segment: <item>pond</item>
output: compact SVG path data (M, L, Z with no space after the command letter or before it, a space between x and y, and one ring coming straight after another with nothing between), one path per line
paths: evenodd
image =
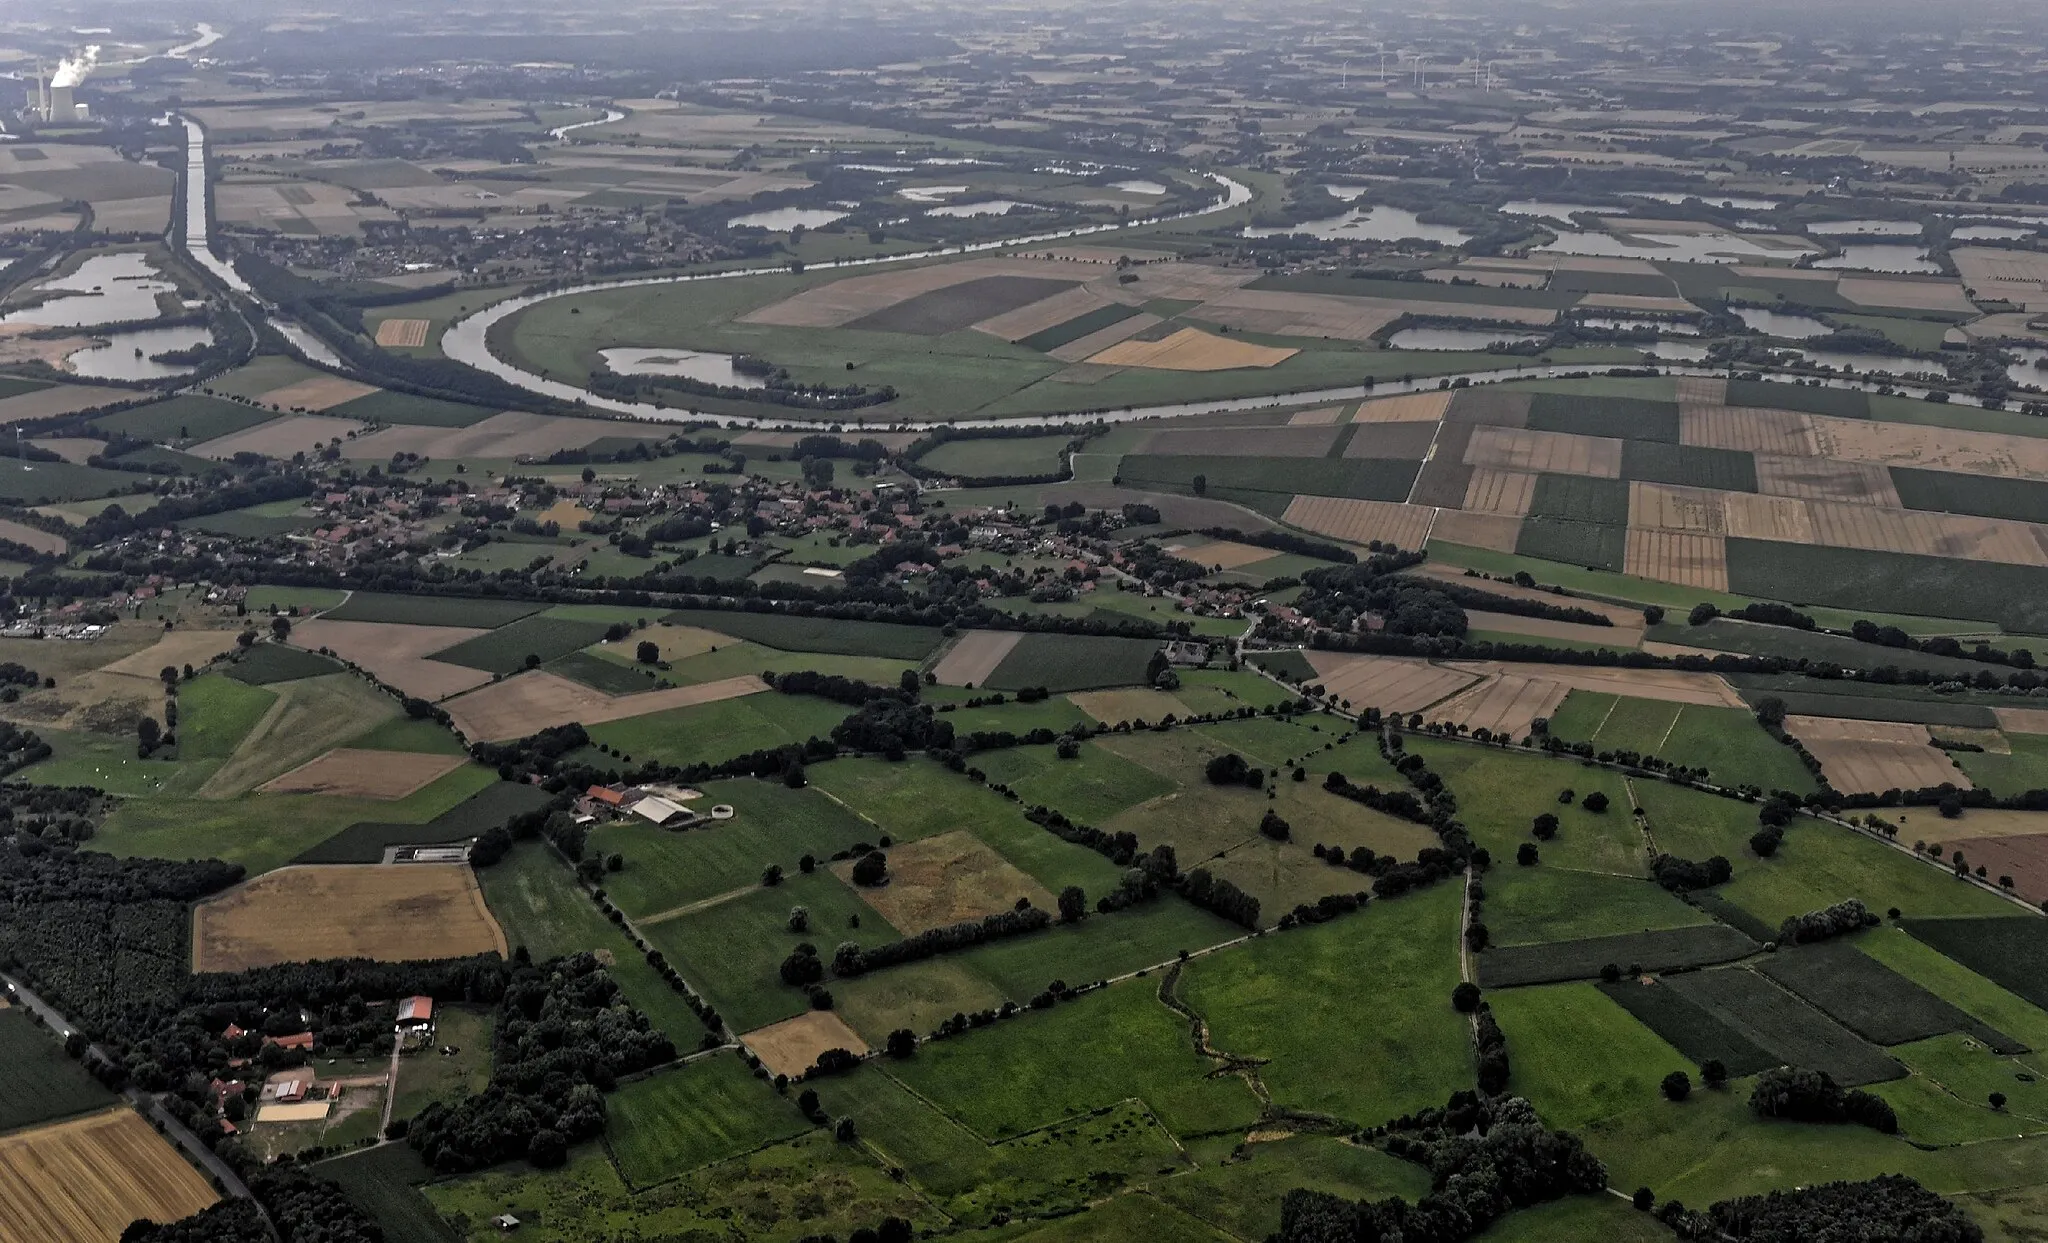
M1910 221L1852 220L1818 223L1808 226L1808 231L1817 236L1857 236L1918 237L1924 231L1919 223Z
M71 371L83 378L141 381L174 378L191 372L191 366L163 364L153 361L153 355L205 345L213 339L206 325L185 326L135 330L110 334L105 343L79 350L65 357L65 365Z
M1369 208L1355 209L1338 217L1277 228L1245 228L1241 236L1253 239L1304 234L1325 241L1367 240L1392 242L1416 238L1447 246L1458 246L1470 238L1469 234L1454 227L1421 223L1414 212L1386 205L1377 205Z
M1938 361L1899 356L1851 353L1835 351L1802 349L1796 352L1809 363L1862 373L1880 371L1903 376L1918 375L1947 376L1946 368Z
M1503 204L1500 210L1506 214L1531 217L1571 224L1573 213L1603 210L1589 205L1530 199L1513 201Z
M1633 258L1715 264L1731 264L1760 259L1784 260L1798 257L1802 252L1759 244L1751 239L1727 233L1632 235L1625 237L1605 232L1560 230L1554 242L1534 248L1533 253L1551 253L1584 256Z
M1164 196L1169 188L1165 185L1155 181L1141 179L1112 182L1109 188L1128 193L1149 196Z
M63 327L85 327L158 318L158 293L176 292L176 284L162 277L147 255L137 251L89 256L74 273L34 285L33 293L54 295L41 303L0 316L0 323Z
M1546 335L1474 328L1417 327L1402 330L1389 337L1389 349L1424 351L1462 351L1485 350L1496 343L1531 344L1546 341Z
M1875 243L1851 243L1842 248L1843 253L1815 261L1812 266L1817 269L1863 271L1909 274L1938 274L1942 270L1929 256L1925 248L1917 244Z
M755 212L727 219L727 227L746 227L759 228L774 232L789 232L798 227L813 229L835 222L846 217L850 213L826 209L786 207Z
M1044 210L1037 205L1016 200L998 199L971 203L955 204L929 209L925 215L938 217L963 218L1006 215L1018 210L1027 211Z
M2006 370L2008 376L2015 385L2039 389L2048 388L2048 348L2005 346L2007 350L2018 357L2019 361L2008 366Z
M1954 228L1951 233L1951 241L2013 241L2024 240L2035 236L2035 230L2017 226L1985 225L1968 225Z
M1750 330L1781 339L1800 340L1829 335L1835 330L1817 317L1764 309L1746 308L1729 308Z
M1659 361L1686 363L1706 361L1709 355L1708 347L1701 345L1661 340L1642 348L1643 352Z
M1701 336L1701 329L1696 325L1675 320L1595 316L1582 318L1578 322L1585 327L1610 331L1637 331L1647 329L1655 331L1662 335L1685 336Z
M1780 204L1776 200L1754 197L1719 195L1712 192L1703 193L1657 192L1622 192L1624 197L1643 199L1665 204L1678 205L1695 198L1708 205L1730 210L1757 211L1772 211Z
M710 384L749 389L762 389L766 387L765 379L735 371L733 355L681 349L611 348L599 352L609 370L621 374L673 376L687 378Z
M907 165L896 165L857 163L846 163L838 166L842 170L865 172L880 174L906 174L916 171L914 167Z
M897 192L902 198L915 203L937 203L956 195L966 193L969 187L965 185L953 185L951 186L932 186L902 187Z

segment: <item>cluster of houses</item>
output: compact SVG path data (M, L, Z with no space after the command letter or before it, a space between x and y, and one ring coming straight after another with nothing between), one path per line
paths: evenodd
M704 797L701 791L672 785L625 786L616 785L591 785L575 802L575 812L578 823L589 824L634 817L670 830L681 830L701 823L731 819L735 809L722 804L699 810L687 805Z
M265 1079L255 1095L255 1123L287 1123L313 1121L326 1117L333 1103L342 1097L350 1081L322 1083L312 1066L304 1065L276 1072ZM407 1051L430 1045L435 1029L434 1000L428 996L415 996L403 999L397 1007L394 1036ZM247 1100L249 1088L242 1078L224 1079L216 1076L209 1084L221 1132L230 1136L241 1133L227 1104L232 1100ZM315 1046L314 1033L307 1031L281 1036L264 1036L263 1046L311 1054ZM230 1042L248 1034L247 1030L231 1023L221 1034ZM250 1067L251 1059L238 1057L228 1061L230 1073Z

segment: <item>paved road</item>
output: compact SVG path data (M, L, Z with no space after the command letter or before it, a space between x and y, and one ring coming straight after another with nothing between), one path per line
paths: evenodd
M252 1193L231 1167L166 1110L156 1096L130 1085L120 1093L146 1116L158 1124L165 1135L183 1149L193 1161L219 1181L229 1195L252 1200ZM13 1000L38 1015L61 1041L79 1030L67 1018L12 976L0 974L0 980L9 988ZM97 1046L88 1046L87 1056L95 1061L110 1062L110 1058Z

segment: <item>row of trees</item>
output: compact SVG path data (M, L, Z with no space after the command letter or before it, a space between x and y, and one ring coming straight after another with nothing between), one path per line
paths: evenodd
M1891 1105L1883 1098L1861 1090L1840 1088L1826 1072L1778 1067L1759 1074L1748 1105L1760 1117L1823 1123L1856 1123L1890 1134L1897 1133L1898 1123Z
M1780 927L1779 942L1788 945L1821 941L1879 924L1879 917L1858 899L1851 898L1823 909L1785 918Z

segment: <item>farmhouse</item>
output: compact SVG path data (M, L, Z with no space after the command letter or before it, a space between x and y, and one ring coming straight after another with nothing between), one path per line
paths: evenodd
M266 1036L263 1043L289 1050L313 1051L314 1046L314 1035L309 1031L280 1037Z
M398 1033L430 1033L434 1023L434 1004L431 997L413 995L400 1002L397 1013L396 1026Z
M302 1069L281 1073L265 1084L261 1091L261 1099L263 1103L293 1104L305 1101L315 1088L316 1079L313 1071Z

